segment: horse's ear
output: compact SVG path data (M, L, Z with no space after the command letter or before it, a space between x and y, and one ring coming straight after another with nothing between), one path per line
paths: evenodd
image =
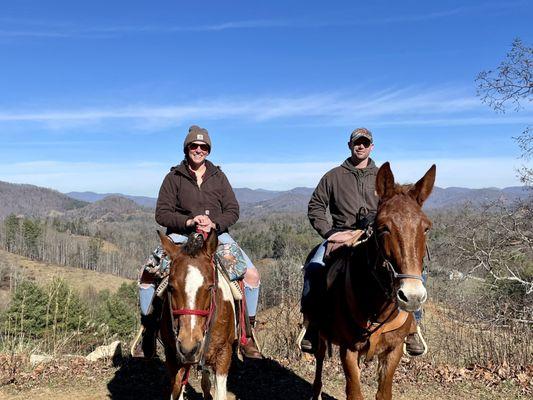
M157 231L161 241L161 243L166 254L172 257L172 255L176 253L178 247L169 237L158 230Z
M426 173L409 191L409 195L416 200L421 207L425 201L431 193L434 186L436 175L436 166L437 165L433 164Z
M204 244L204 248L206 252L206 253L210 258L213 257L217 249L218 243L218 237L215 229L211 229L209 234Z
M390 168L390 163L386 162L379 168L376 179L376 191L378 196L382 199L390 197L394 194L394 187L395 185L394 176Z

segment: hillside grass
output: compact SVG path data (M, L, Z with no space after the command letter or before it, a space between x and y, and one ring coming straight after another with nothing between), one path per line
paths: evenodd
M35 261L25 257L8 252L4 250L0 250L0 264L17 272L22 274L22 278L33 281L41 285L45 285L59 278L67 282L72 288L81 293L91 287L97 291L108 290L113 293L116 292L123 283L131 283L133 280L117 276L84 269L65 267L43 262Z

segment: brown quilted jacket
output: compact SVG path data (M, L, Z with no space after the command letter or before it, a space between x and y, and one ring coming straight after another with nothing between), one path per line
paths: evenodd
M217 230L219 234L227 231L239 218L239 206L232 188L225 174L216 166L206 160L206 171L204 175L202 185L198 187L196 180L190 172L184 160L180 165L173 167L164 179L160 189L157 201L155 216L157 223L167 228L167 234L175 233L187 235L191 230L186 225L186 221L198 215L208 215L217 226Z

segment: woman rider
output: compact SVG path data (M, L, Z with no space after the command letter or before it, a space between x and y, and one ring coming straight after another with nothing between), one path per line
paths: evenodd
M211 141L207 130L194 125L190 128L183 145L185 159L177 166L173 167L164 179L160 189L157 201L155 217L157 223L167 228L167 234L177 243L185 242L189 233L200 230L208 232L215 228L220 244L236 243L228 232L228 228L237 222L239 215L239 206L232 188L227 178L220 168L216 166L205 158L211 153ZM260 281L259 273L249 258L241 249L247 267L244 277L245 294L247 309L251 325L254 325L258 301ZM252 338L248 338L247 343L241 346L242 353L245 357L258 359L263 358Z

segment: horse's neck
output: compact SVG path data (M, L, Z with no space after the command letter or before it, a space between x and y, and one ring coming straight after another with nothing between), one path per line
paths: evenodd
M361 264L351 269L355 272L349 275L350 283L346 286L346 290L351 290L353 294L358 307L362 312L364 318L369 319L377 318L384 314L390 313L390 310L395 308L395 302L391 299L392 295L391 283L388 277L384 270L380 269L380 256L377 247L370 241L362 251L364 252L360 258Z

